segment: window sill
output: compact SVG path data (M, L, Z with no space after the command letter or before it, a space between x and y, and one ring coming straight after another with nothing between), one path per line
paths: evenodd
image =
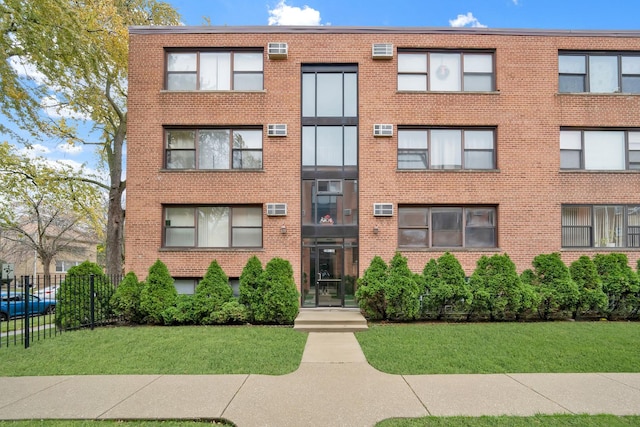
M265 173L265 169L171 169L161 168L159 171L163 173L253 173Z
M450 247L440 247L436 248L430 247L426 248L418 247L403 247L399 246L396 251L403 252L497 252L502 252L501 248L472 248Z
M640 247L580 247L580 248L577 247L573 248L561 248L561 252L601 252L605 251L610 252L628 252L632 251L635 252L640 251Z
M268 92L264 89L260 90L171 90L164 89L160 90L161 95L162 94L188 93L191 94L208 94L212 93L223 94L246 93L253 93L260 94Z
M473 95L499 95L501 91L440 91L421 91L415 90L417 91L407 90L396 90L396 94L446 94L450 95L450 94Z
M575 96L640 96L640 93L615 92L561 92L557 92L556 95L562 96L566 95Z
M405 172L414 173L418 172L445 173L499 173L502 171L499 169L396 169L396 172Z
M264 252L264 247L248 248L204 248L182 247L161 247L158 252L233 252Z
M624 174L636 174L640 173L640 170L599 170L577 169L561 169L558 171L562 174L568 174L575 173L580 174L589 173L604 174L602 173Z

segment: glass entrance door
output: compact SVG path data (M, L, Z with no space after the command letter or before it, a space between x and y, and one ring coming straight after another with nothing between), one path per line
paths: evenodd
M343 305L342 300L343 299L342 272L343 248L318 246L316 249L316 269L315 276L316 306L321 307L340 307Z

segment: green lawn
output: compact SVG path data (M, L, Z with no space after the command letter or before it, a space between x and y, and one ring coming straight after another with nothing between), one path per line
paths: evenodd
M278 375L292 372L299 366L307 335L286 327L231 327L110 327L66 332L54 338L34 342L28 350L18 345L0 348L0 376L152 374L263 374Z
M469 323L373 324L368 331L356 334L367 359L376 369L393 374L460 374L501 373L628 372L640 372L640 322L540 322L536 323Z
M16 318L5 321L0 321L0 332L3 333L12 332L17 330L22 331L24 324L24 318ZM47 325L53 325L55 322L55 315L51 314L47 314L45 315L33 316L29 319L29 323L31 328L35 328Z
M376 427L528 427L532 426L559 427L571 426L580 427L607 427L640 426L640 416L630 416L620 417L609 415L598 415L594 416L584 415L539 415L532 417L519 417L509 416L491 417L487 416L479 417L429 417L410 419L390 419L378 423Z

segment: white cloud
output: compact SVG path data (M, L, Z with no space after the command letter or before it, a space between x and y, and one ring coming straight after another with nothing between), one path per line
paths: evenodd
M463 14L458 15L456 19L449 21L450 26L455 27L463 27L467 26L479 28L486 28L487 26L480 23L477 18L476 19L470 11L465 15L461 15Z
M35 82L40 85L46 84L46 78L44 74L40 72L37 68L24 57L12 56L9 60L9 64L15 71L19 76L24 77L31 79Z
M28 147L25 147L19 150L19 154L26 157L33 159L37 157L51 153L51 150L47 147L43 145L39 144L33 144Z
M512 0L514 4L514 5L518 5L518 0Z
M275 7L274 9L269 10L269 14L268 25L305 25L314 26L321 25L321 21L320 12L306 5L302 8L287 5L285 0L281 0Z
M81 120L85 121L91 119L87 116L79 113L73 110L63 103L54 95L51 95L46 97L41 100L41 105L45 113L50 117L55 119L64 118L68 118L76 120Z
M61 144L60 144L56 147L58 151L68 154L72 155L76 155L82 153L83 151L83 146L79 144L72 145L67 143L63 143Z

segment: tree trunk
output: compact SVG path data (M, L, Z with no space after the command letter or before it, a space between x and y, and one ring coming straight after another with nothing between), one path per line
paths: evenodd
M123 262L123 231L125 211L122 206L122 197L127 184L122 179L123 146L126 134L126 112L120 116L121 120L113 139L113 146L105 145L110 173L110 184L107 219L106 242L106 275L121 275Z

